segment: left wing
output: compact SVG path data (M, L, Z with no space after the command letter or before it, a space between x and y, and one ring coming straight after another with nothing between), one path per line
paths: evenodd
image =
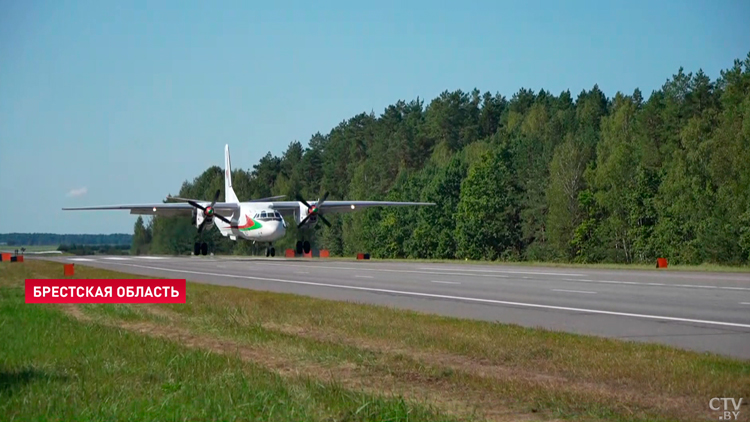
M195 208L191 205L187 203L153 203L151 204L136 204L120 205L62 208L64 210L129 210L130 214L176 216L174 215L191 215ZM216 203L213 207L216 213L229 218L234 213L239 211L239 205L234 203Z

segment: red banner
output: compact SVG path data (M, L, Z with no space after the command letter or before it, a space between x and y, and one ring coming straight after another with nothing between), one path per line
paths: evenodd
M25 279L25 303L186 303L186 279Z

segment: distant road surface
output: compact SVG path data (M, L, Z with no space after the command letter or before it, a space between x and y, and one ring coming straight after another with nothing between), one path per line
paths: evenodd
M184 278L190 281L304 295L320 298L378 304L452 316L478 319L630 340L656 342L699 351L706 351L750 360L750 274L732 273L614 270L495 265L442 264L308 259L225 257L173 257L87 256L77 257L35 256L32 258L68 262L155 277Z

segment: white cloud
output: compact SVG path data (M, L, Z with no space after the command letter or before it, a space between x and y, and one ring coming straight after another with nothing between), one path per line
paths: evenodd
M68 192L67 196L72 197L76 197L85 195L87 192L87 187L80 187L82 188L73 189Z

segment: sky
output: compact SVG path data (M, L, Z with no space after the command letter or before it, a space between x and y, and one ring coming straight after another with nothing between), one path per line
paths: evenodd
M268 152L279 156L294 140L306 145L315 132L325 134L341 122L363 112L381 114L389 104L421 98L427 103L444 91L477 89L510 97L521 88L576 94L597 84L611 98L618 91L630 94L639 87L646 97L684 66L687 73L702 69L713 79L750 51L750 2L743 0L681 1L421 1L278 1L274 2L165 0L146 2L4 0L0 2L0 204L5 212L0 220L0 232L101 233L131 233L136 217L125 211L62 211L61 207L159 202L212 165L223 166L223 147L229 143L233 167L249 169Z

